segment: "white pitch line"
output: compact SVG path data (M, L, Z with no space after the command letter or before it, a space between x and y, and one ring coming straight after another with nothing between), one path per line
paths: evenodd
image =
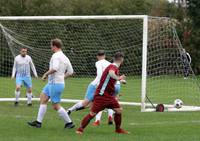
M188 124L186 123L200 124L200 120L190 120L192 121L189 120L187 121L162 121L158 122L144 123L131 123L129 124L133 126L137 126L152 125L167 125L172 124L170 125L181 124Z

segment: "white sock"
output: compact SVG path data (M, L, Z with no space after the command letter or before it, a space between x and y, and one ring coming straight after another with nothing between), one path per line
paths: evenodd
M27 93L27 104L30 104L32 101L32 93Z
M71 111L74 111L78 109L83 107L82 101L81 101L77 103L68 109Z
M108 109L108 117L113 117L113 115L114 111L112 109Z
M96 116L95 122L98 121L102 120L101 119L102 113L104 111L100 111Z
M37 119L38 122L42 123L42 121L46 112L47 108L47 105L45 104L41 104L39 108Z
M57 111L59 115L59 116L63 118L65 122L65 123L69 123L72 122L72 121L67 113L63 107L62 107Z
M16 102L19 102L20 92L21 91L15 91L15 98Z

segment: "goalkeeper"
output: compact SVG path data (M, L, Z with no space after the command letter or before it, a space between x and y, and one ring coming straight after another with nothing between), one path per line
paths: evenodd
M31 58L28 54L27 56L27 48L23 47L22 47L19 55L15 57L14 62L12 73L12 79L14 79L16 75L16 81L15 98L15 106L17 106L19 104L20 90L23 83L27 90L26 91L27 101L27 105L30 106L32 105L32 83L30 71L30 67L32 69L33 73L36 78L38 77L37 74L35 67Z

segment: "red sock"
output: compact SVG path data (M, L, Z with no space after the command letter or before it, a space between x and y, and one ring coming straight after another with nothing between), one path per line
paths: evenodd
M94 118L95 117L89 114L87 115L83 118L83 119L81 123L81 128L83 128L83 129L89 124L90 120Z
M115 114L114 117L115 124L116 128L117 129L115 130L120 129L121 125L121 114Z

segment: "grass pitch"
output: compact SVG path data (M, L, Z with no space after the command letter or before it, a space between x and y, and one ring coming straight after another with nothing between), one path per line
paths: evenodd
M129 106L123 106L123 118L122 127L132 133L128 135L118 135L114 133L114 126L107 125L107 113L103 113L101 125L98 127L94 127L90 124L85 130L84 134L81 136L75 134L75 129L68 130L64 128L64 123L58 116L57 112L51 109L51 104L48 105L48 109L41 129L32 128L27 125L27 121L35 120L38 112L39 102L34 102L32 107L27 107L25 102L20 102L19 107L14 107L13 102L0 102L0 141L34 141L38 140L43 141L83 141L132 141L167 141L171 140L182 141L200 141L200 112L184 112L176 113L178 112L150 113L141 113L139 107ZM83 99L88 83L92 80L89 78L80 78L78 79L69 79L66 83L66 88L62 98ZM126 86L122 86L122 92L123 96L121 98L122 101L140 101L140 79L128 79L128 83ZM13 92L15 85L14 81L7 78L0 78L0 97L13 97ZM77 128L78 127L84 115L88 114L88 109L85 110L74 112L71 116ZM40 80L33 80L34 90L34 94L37 98L41 90L45 83ZM177 85L176 90L177 96L183 90L182 85ZM163 99L170 103L171 98L174 98L172 94ZM162 95L152 95L152 99L162 99ZM171 81L172 85L180 81L182 83L183 80L176 79ZM63 107L70 107L73 103L63 103ZM159 79L158 88L166 82L162 82ZM191 95L187 95L183 97L190 99ZM25 96L23 88L21 96ZM157 89L164 93L165 93L163 89ZM3 84L6 87L2 87Z

